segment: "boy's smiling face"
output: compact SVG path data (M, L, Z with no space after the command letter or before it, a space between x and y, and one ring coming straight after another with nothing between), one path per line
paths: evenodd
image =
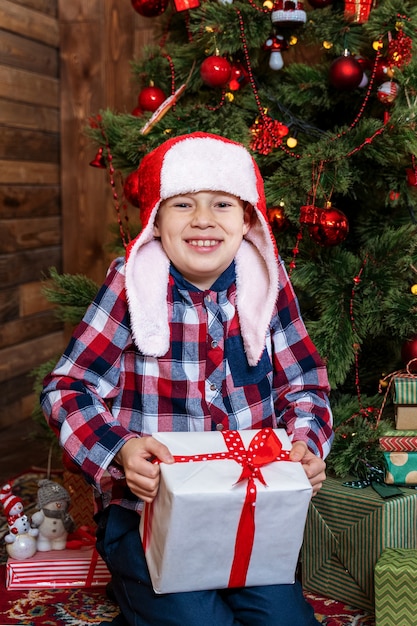
M212 191L201 191L172 197L162 202L156 216L154 228L154 236L160 238L162 246L175 267L190 283L203 290L208 289L229 265L233 260L244 236L250 228L251 213L249 209L244 209L245 203L237 197L227 193Z

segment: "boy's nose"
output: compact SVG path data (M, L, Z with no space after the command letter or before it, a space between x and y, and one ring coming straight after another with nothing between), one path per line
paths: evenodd
M192 224L200 226L202 225L206 226L211 224L213 220L213 214L210 208L203 205L199 205L195 207L192 219Z

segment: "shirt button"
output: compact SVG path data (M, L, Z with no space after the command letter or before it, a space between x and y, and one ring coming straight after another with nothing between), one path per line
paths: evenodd
M211 343L211 347L214 348L216 348L218 346L218 342L214 340Z
M216 430L218 431L222 431L224 428L223 424L217 424L216 426Z
M210 386L210 390L215 391L216 389L216 385L212 383Z
M212 296L208 295L205 297L205 301L209 303L211 302L211 297Z

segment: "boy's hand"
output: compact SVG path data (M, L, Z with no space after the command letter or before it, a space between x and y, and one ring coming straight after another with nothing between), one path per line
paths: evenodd
M302 441L299 441L294 443L290 452L290 460L301 462L308 478L313 488L313 496L315 496L322 486L322 484L326 477L325 469L326 467L325 461L318 457L308 450L306 443Z
M149 435L145 437L131 439L126 442L119 451L114 459L123 467L127 484L132 492L137 496L146 502L151 502L155 497L157 493L159 485L160 469L159 464L149 462L155 457L165 463L173 463L174 459L166 446Z

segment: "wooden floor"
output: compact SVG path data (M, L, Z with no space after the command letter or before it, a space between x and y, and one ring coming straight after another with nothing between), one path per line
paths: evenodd
M0 430L0 486L7 482L12 478L17 475L32 467L48 468L50 445L42 428L30 419L7 427ZM51 467L59 470L62 466L60 453L56 446L51 458Z

